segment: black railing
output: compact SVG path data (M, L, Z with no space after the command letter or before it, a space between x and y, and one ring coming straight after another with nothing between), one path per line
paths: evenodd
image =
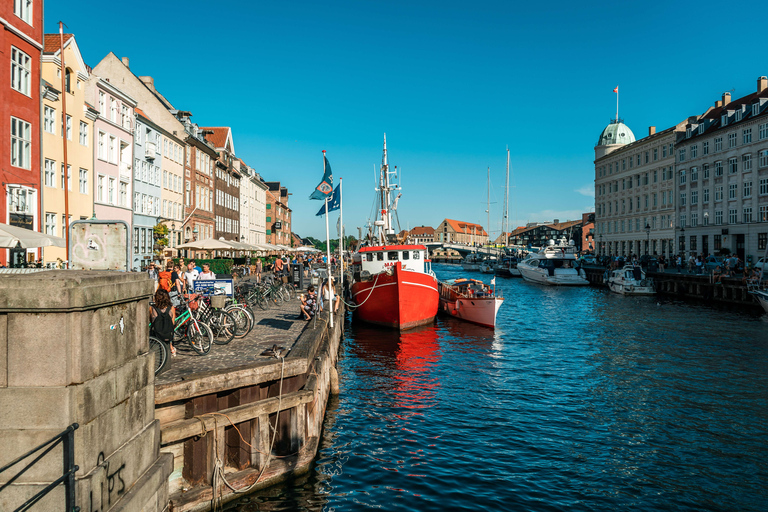
M0 468L0 474L30 457L41 451L32 461L27 464L5 483L0 486L0 493L12 484L22 475L56 447L61 442L63 449L63 475L55 480L14 510L14 512L26 512L41 499L59 485L64 482L66 507L66 512L79 512L80 508L75 505L75 474L79 467L74 464L74 431L80 426L76 423L72 423L67 429L46 442L40 445Z

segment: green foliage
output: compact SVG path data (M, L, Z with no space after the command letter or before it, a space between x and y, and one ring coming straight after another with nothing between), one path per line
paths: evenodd
M204 263L208 263L210 265L211 271L218 275L219 274L230 274L234 263L233 259L222 259L218 258L216 259L195 259L196 266L203 268L202 267ZM172 263L177 264L179 263L178 258L174 258ZM185 266L190 260L188 257L185 261ZM186 272L186 267L181 270Z

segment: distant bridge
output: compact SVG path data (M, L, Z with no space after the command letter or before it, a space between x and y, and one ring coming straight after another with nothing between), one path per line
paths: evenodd
M497 256L503 253L503 249L498 248L480 247L474 247L461 244L434 242L430 242L426 243L423 243L428 249L430 253L437 249L453 250L459 253L463 257L467 256L468 254L477 252L477 253L485 255L492 255Z

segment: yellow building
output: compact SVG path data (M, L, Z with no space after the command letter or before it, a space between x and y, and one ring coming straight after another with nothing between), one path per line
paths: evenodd
M99 112L85 102L85 87L89 74L73 35L64 34L64 45L65 91L61 93L61 54L59 34L46 34L42 60L42 88L41 92L43 107L42 165L43 169L42 218L44 229L46 233L66 238L65 190L67 186L69 221L91 218L93 212L93 123ZM67 259L65 248L49 247L43 250L43 263L48 264ZM68 176L64 172L64 144L66 143ZM62 122L63 103L66 103L66 122Z

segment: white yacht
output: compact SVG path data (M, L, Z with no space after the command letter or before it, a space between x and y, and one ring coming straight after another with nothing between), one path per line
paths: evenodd
M469 271L480 271L480 265L483 260L482 256L475 252L467 255L464 259L461 264L463 269Z
M646 277L645 273L639 265L628 264L621 269L610 271L606 271L607 278L606 282L610 290L613 292L625 295L653 295L656 293L652 279Z
M525 259L516 265L525 280L547 285L560 285L569 286L590 284L584 271L580 267L576 258L576 250L573 240L568 241L563 237L560 241L550 240L545 248L536 253L532 253Z

